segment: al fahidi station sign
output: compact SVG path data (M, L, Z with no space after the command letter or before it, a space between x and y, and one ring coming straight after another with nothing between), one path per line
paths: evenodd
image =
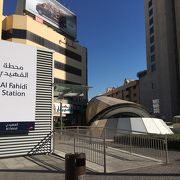
M0 51L1 49L0 58L0 101L1 105L0 112L0 132L9 131L25 131L34 129L35 116L36 98L36 67L37 49L34 47L4 41L0 41Z

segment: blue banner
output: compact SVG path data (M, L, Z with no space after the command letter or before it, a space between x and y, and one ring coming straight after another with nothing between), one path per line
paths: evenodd
M35 126L35 122L1 122L0 125L0 132L1 136L3 134L17 134L26 133L31 130L34 130Z

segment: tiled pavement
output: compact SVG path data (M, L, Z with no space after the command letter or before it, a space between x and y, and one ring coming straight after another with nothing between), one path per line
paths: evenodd
M51 155L37 155L30 157L20 157L12 158L0 159L0 180L36 180L34 179L41 180L65 180L64 164L64 160L57 156ZM148 167L142 167L129 170L122 171L110 174L105 175L101 174L97 174L89 172L81 179L88 180L132 180L130 179L137 180L180 180L180 152L169 151L170 163L167 165L155 165ZM121 164L118 165L121 166Z

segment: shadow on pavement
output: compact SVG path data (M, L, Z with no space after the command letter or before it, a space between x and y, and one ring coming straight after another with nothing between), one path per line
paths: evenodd
M61 158L60 157L49 154L47 157L47 155L42 157L40 155L34 156L29 156L24 158L29 159L27 160L31 161L39 166L40 166L46 169L51 172L64 173L65 173L65 171L63 167L64 167L63 162L64 164L64 160ZM61 162L60 164L58 161L58 160Z

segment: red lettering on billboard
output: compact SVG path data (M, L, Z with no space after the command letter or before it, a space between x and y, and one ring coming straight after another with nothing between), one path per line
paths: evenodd
M41 17L35 16L35 20L40 23L43 24L44 23L43 19L39 18Z

